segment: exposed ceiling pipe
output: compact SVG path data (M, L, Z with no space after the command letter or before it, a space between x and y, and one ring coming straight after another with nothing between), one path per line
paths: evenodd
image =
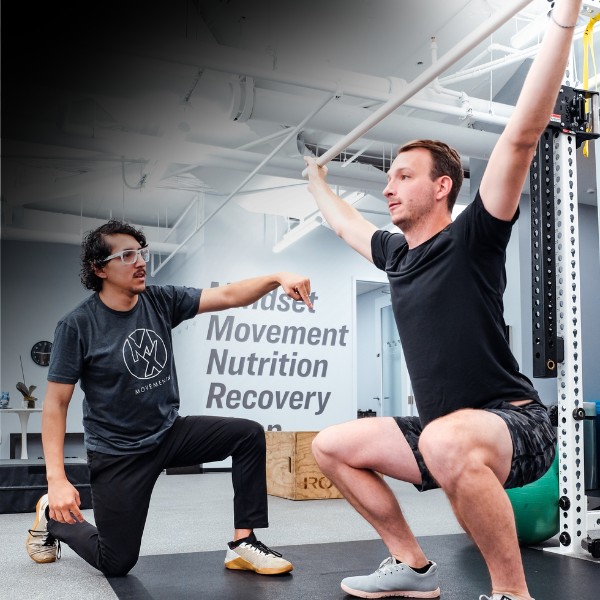
M400 94L387 102L345 136L327 152L316 160L321 167L325 164L389 115L428 84L436 77L472 49L484 39L527 5L532 0L518 0L515 4L499 11L495 17L484 23L470 34L460 43L447 53L443 57L419 76ZM303 169L303 176L306 176L307 169Z
M501 57L482 65L478 65L461 71L447 77L441 78L440 82L446 85L459 83L468 80L485 75L493 71L520 61L533 56L537 53L537 47L530 48Z
M443 93L449 96L457 98L460 100L464 97L464 93L442 87L439 82L439 78L437 76L431 83L431 88L437 93ZM432 65L436 64L438 60L438 56L437 51L438 47L437 42L435 37L431 37L430 50L431 48L431 63Z
M492 60L484 64L467 68L446 77L441 78L440 82L446 85L458 83L485 75L500 68L523 60L535 56L538 52L540 43L521 50L511 49L497 44L489 47L498 49L507 52L507 56ZM574 31L573 42L583 37L585 27L579 27Z
M300 130L328 104L338 95L334 94L323 99L321 103L307 115L303 118L297 126L289 130L288 134L271 152L235 189L216 210L207 217L201 225L201 227L205 225L257 174L292 138L296 137Z
M404 80L394 79L395 89L391 89L390 78L380 77L310 65L311 76L307 76L305 72L274 70L262 55L230 48L207 46L188 48L189 42L181 42L177 47L173 44L166 46L160 45L160 53L154 48L147 47L144 43L128 45L122 48L114 47L109 50L132 56L132 48L136 48L135 54L148 58L212 70L237 76L242 75L253 79L255 85L259 86L261 81L296 86L317 91L333 93L337 91L345 96L385 103L395 94L408 86ZM479 113L478 120L485 121L485 115L489 113L489 101L475 98L471 98L472 111ZM409 108L422 108L422 101L435 102L431 95L425 99L420 91L403 104ZM448 105L448 98L443 94L438 94L437 104L429 104L428 109L443 113ZM498 103L492 110L493 114L510 116L514 107ZM526 0L520 0L520 4L526 4ZM194 63L190 57L194 57Z
M94 138L67 135L50 128L42 134L53 139L55 145L69 147L73 153L78 150L99 152L108 155L134 156L138 158L154 151L155 147L159 150L163 138L152 135L112 130L98 130ZM247 172L260 164L264 157L262 153L238 150L211 145L181 140L173 150L171 162L190 165L190 171L199 167L226 168L239 171ZM330 179L334 184L357 189L374 190L381 191L381 173L374 169L363 169L361 165L352 164L346 169L332 167L330 171ZM288 158L280 155L272 158L261 170L261 174L290 179L300 179L299 167L303 164L300 158ZM297 124L306 114L305 103L301 103L302 116L294 120ZM30 157L35 159L37 145L30 150ZM47 150L40 144L39 155L47 154ZM41 123L37 129L43 128Z
M289 132L288 128L285 128L268 135L261 138L247 143L242 145L237 148L239 150L248 150L255 147L269 142L284 136Z
M509 55L513 55L521 52L521 51L506 45L498 43L490 43L490 45L484 50L465 64L461 72L475 65L479 65L481 60L489 55L491 56L492 52L497 51L503 52L505 54Z
M461 128L447 124L429 120L392 114L385 121L374 126L368 133L367 139L397 146L404 140L429 137L444 140L463 154L484 159L488 158L498 138L496 134L473 129ZM305 99L283 92L255 88L255 97L253 111L249 122L256 120L279 123L297 123L305 107ZM326 107L312 119L310 127L317 131L345 135L348 130L348 123L360 123L372 114L368 109L341 103L337 103Z
M405 102L404 107L411 108L462 118L467 116L467 109L455 104L461 93L445 88L432 86L431 88L423 89ZM370 77L379 81L377 86L366 88L340 81L340 89L344 96L363 98L367 100L384 103L390 101L393 95L405 90L407 85L405 81L394 78L380 78ZM317 91L328 91L334 84L318 79L299 78L276 71L263 77L257 77L256 71L240 65L222 66L222 71L239 74L277 83L297 85ZM483 123L504 124L515 107L500 103L491 103L487 100L476 98L469 98L469 114L473 119ZM388 90L380 92L376 90L382 87L386 81L394 83ZM500 116L494 117L493 115L505 115L505 120ZM215 65L212 70L220 70ZM259 87L255 80L254 84ZM490 112L490 103L492 107Z
M389 143L391 148L408 139L429 136L440 136L466 156L471 155L487 159L497 139L497 135L471 129L455 127L422 119L409 118L391 115L382 126L374 128L369 135L381 143ZM54 140L54 145L76 148L87 154L91 152L112 156L133 157L140 162L145 155L155 155L161 150L162 138L157 136L98 127L94 138L70 135L52 128L42 133ZM197 168L224 167L245 172L258 166L264 157L262 153L225 148L181 140L172 148L170 161L188 166L185 170L193 170ZM301 99L290 94L255 88L255 94L252 119L264 120L278 125L299 123L306 116L306 99ZM338 102L326 107L311 120L310 126L316 130L342 135L348 131L348 122L360 122L369 114L368 110ZM367 191L377 195L381 194L382 184L381 172L351 163L347 168L331 165L330 180L333 184L348 188ZM261 170L262 174L286 178L299 179L303 162L298 158L275 156ZM87 177L83 175L79 185L79 176L69 177L71 193L75 188L83 189L84 181ZM54 194L68 194L68 188L59 185ZM33 196L23 193L19 201L26 203ZM38 155L48 155L48 149L40 145ZM223 97L223 106L229 106L229 97ZM35 145L29 155L35 159ZM202 179L202 173L197 173L197 178Z
M374 128L372 132L380 142L389 143L391 148L398 145L402 140L427 136L441 136L461 152L484 158L488 157L497 139L496 134L463 128L458 128L435 122L391 115L383 126ZM134 157L138 160L147 153L160 150L161 138L157 136L112 130L98 129L95 138L65 135L55 130L48 131L46 135L52 136L56 145L65 145L82 151ZM264 157L261 153L231 149L181 140L173 149L172 162L190 166L185 169L191 171L197 168L221 168L225 166L230 169L247 172L259 165ZM253 118L279 124L284 122L299 123L306 114L305 100L287 94L256 88ZM367 191L376 195L381 193L383 179L380 171L352 163L346 168L336 165L331 165L329 179L332 184L348 188ZM327 106L317 115L312 118L310 125L317 130L340 134L347 132L347 122L359 122L368 114L368 110L336 103L336 106ZM297 158L274 156L261 170L262 174L298 180L303 163ZM76 183L80 176L70 178L73 189L80 188ZM39 146L39 156L47 154L47 150ZM67 194L68 190L61 187L61 193ZM36 158L35 152L31 152L30 157ZM28 201L23 193L22 202ZM202 173L197 173L198 178L202 179Z
M342 167L345 168L350 164L356 160L361 156L370 148L373 143L374 142L369 142L360 150L355 153L347 159L342 162Z

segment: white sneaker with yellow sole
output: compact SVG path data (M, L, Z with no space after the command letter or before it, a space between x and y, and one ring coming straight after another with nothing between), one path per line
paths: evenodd
M224 563L226 568L234 570L248 570L265 575L275 575L289 572L293 569L293 565L288 561L282 558L281 554L272 550L256 539L254 532L249 536L237 541L228 543L228 548Z

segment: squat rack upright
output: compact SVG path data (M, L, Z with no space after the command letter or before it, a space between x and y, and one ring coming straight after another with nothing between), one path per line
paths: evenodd
M557 377L557 411L559 470L560 547L547 550L564 554L581 555L587 552L600 559L600 539L595 532L600 533L600 510L588 511L584 475L584 422L581 331L579 235L576 149L582 142L600 137L597 93L568 87L573 70L572 64L567 70L549 126L541 137L530 169L532 257L532 315L533 377Z

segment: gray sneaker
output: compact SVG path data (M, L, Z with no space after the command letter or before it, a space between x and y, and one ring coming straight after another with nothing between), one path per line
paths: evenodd
M406 565L398 561L393 557L389 557L383 561L375 572L366 576L349 577L342 580L341 585L342 590L351 595L364 598L404 597L415 598L436 598L440 596L440 590L438 580L437 565L432 562L428 571L423 574L416 572Z

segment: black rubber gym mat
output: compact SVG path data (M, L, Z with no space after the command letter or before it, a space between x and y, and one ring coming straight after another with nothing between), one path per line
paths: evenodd
M387 555L387 550L380 540L289 546L276 548L296 566L293 573L279 576L260 576L250 572L230 571L223 567L225 551L143 556L128 577L107 579L120 600L169 600L192 599L245 600L341 600L350 598L340 589L339 582L345 576L371 573ZM537 600L596 600L600 589L600 564L532 549L524 548L522 552L530 591ZM466 535L423 536L419 541L430 559L439 564L441 600L477 600L480 594L489 594L489 578L481 555Z

